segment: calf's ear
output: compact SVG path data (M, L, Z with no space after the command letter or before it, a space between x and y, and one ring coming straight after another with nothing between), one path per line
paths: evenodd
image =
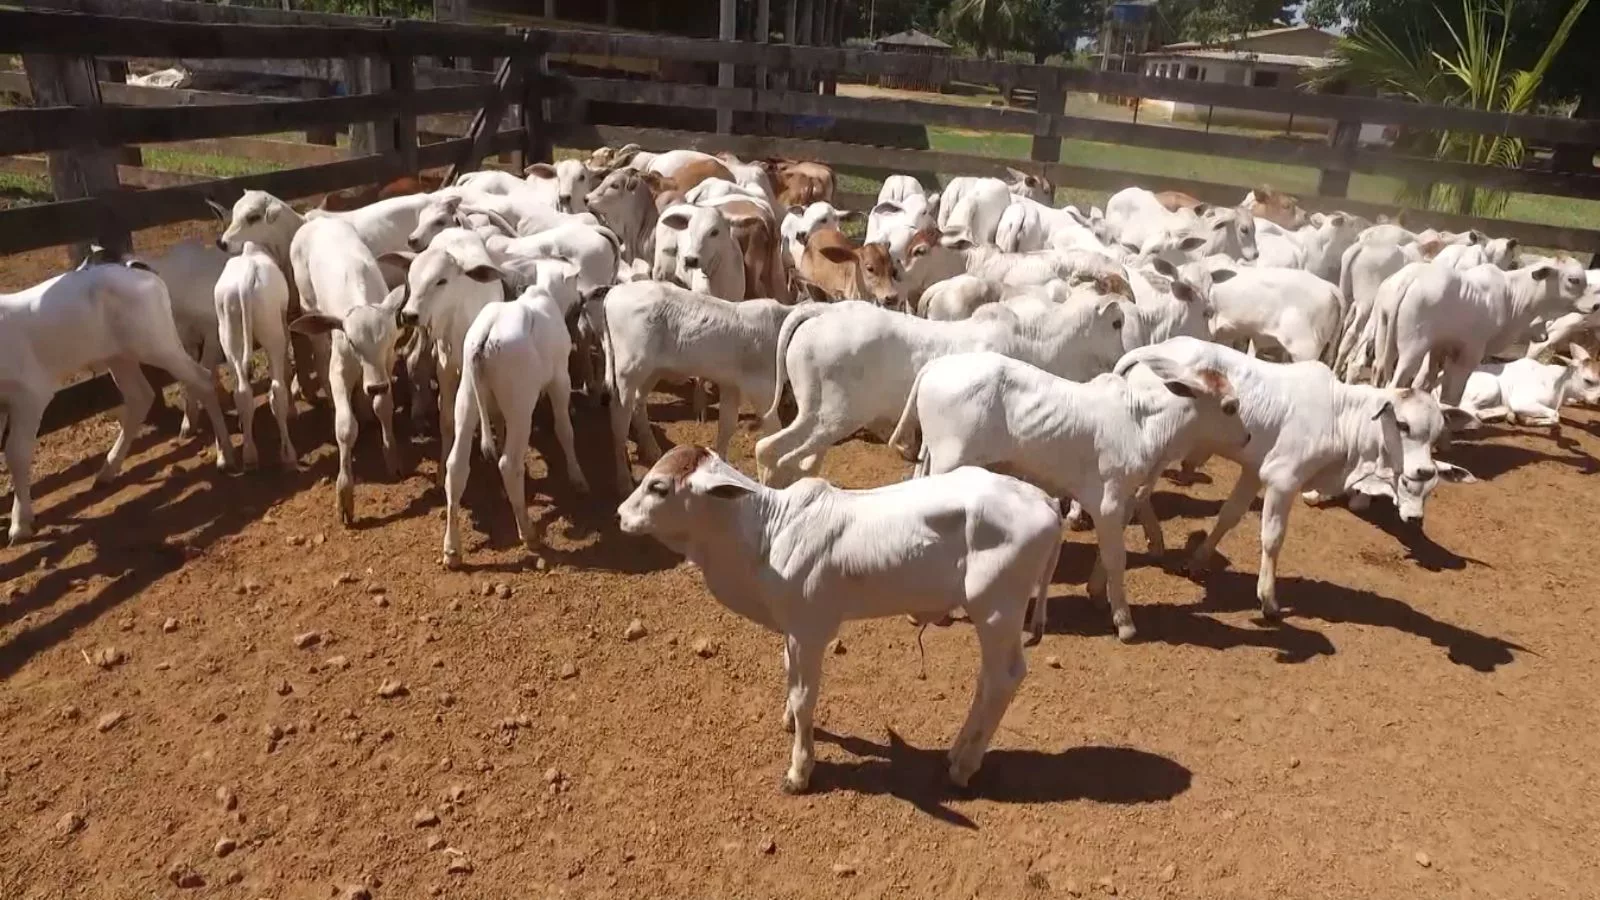
M840 264L857 262L856 252L849 248L833 245L827 245L820 248L818 251L827 261Z
M1442 406L1441 411L1444 417L1446 425L1453 430L1465 430L1478 424L1478 418L1470 411L1454 406Z
M688 487L694 494L725 500L737 499L752 493L752 489L747 485L730 477L726 474L713 470L699 469L690 474L687 480Z
M1477 483L1478 479L1468 470L1462 467L1436 460L1435 462L1437 474L1442 481L1461 484L1468 484Z
M328 333L337 330L343 330L342 320L336 317L318 313L313 313L300 316L289 325L290 330L297 333L308 335L316 335Z
M1394 413L1393 402L1385 399L1372 416L1370 420L1377 421L1387 413L1392 419Z

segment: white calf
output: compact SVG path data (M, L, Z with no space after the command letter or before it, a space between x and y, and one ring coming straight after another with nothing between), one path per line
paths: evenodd
M287 316L289 304L289 283L272 257L259 245L246 241L240 255L229 259L214 286L214 313L218 321L219 343L236 380L234 397L242 434L243 461L247 468L257 467L259 457L253 434L253 399L250 372L250 357L256 345L261 347L266 358L270 381L269 402L278 427L281 465L287 470L299 466L288 427L290 409Z
M1277 346L1294 362L1331 358L1337 346L1344 305L1338 288L1306 270L1234 266L1225 263L1211 270L1212 281L1211 300L1215 314L1210 323L1214 340L1225 343L1251 341L1259 348Z
M305 314L290 324L291 331L314 336L331 335L331 346L319 340L315 353L326 375L335 410L335 435L339 451L337 505L341 521L347 528L355 522L353 452L359 428L350 400L357 386L361 385L380 426L386 464L391 475L398 476L402 465L393 423L394 403L392 381L399 330L398 316L405 299L405 286L387 292L376 259L351 224L332 216L311 219L295 234L290 251L293 273Z
M15 542L33 534L31 464L44 409L68 378L86 370L108 369L124 399L118 435L95 481L105 485L118 474L156 395L139 366L144 363L169 371L205 408L216 436L217 467L225 469L231 465L231 445L210 374L186 354L176 332L167 288L160 278L142 267L97 265L70 272L15 294L0 294L0 433L6 433L5 454L15 491L8 539Z
M525 458L529 445L533 412L541 395L548 392L557 440L564 454L569 482L581 494L590 490L576 457L570 414L570 385L567 362L572 347L562 312L563 303L552 296L551 286L559 292L574 292L570 269L554 284L529 286L516 300L484 305L466 334L463 349L464 364L460 386L455 395L456 435L449 452L445 480L447 504L443 554L445 567L456 568L462 563L458 525L461 498L468 478L471 449L481 425L483 456L496 460L521 540L530 551L537 553L524 495ZM505 437L497 446L495 434L498 429Z
M1575 344L1570 347L1571 356L1552 365L1525 358L1508 363L1492 363L1479 366L1468 379L1461 406L1480 421L1487 422L1504 419L1514 423L1545 426L1560 426L1559 409L1565 403L1576 400L1592 406L1600 402L1600 360L1592 359L1584 348Z
M782 784L790 794L806 790L814 767L813 723L826 647L844 621L906 614L931 622L962 606L971 617L980 647L980 672L969 714L949 753L949 778L964 787L975 772L1026 672L1020 633L1029 599L1043 607L1060 549L1059 518L1050 497L1020 481L970 467L937 477L865 491L843 491L812 479L782 491L766 489L703 448L684 446L667 453L617 511L624 533L651 535L699 567L713 596L735 613L783 636L787 691L783 723L795 731L791 762Z
M1210 369L1191 370L1151 355L1124 377L1103 374L1086 383L1069 382L1025 363L994 353L969 353L942 357L925 365L918 374L890 444L908 458L915 458L914 430L921 427L923 458L918 470L937 475L970 464L1019 476L1058 497L1069 497L1093 509L1099 537L1099 562L1090 581L1091 594L1103 586L1120 640L1130 640L1136 635L1123 590L1125 559L1123 533L1137 495L1143 492L1141 516L1154 555L1162 552L1162 536L1153 511L1148 506L1148 490L1165 465L1186 453L1202 431L1212 443L1243 443L1246 436L1236 417L1238 402L1226 378ZM1042 607L1034 616L1034 640L1042 635L1045 617Z
M641 455L654 462L662 454L648 423L646 400L657 382L666 379L699 378L719 385L718 452L725 454L735 430L742 400L753 402L768 427L777 420L765 408L774 393L774 362L780 329L795 308L767 299L730 302L663 283L637 282L615 288L602 300L586 304L605 345L613 397L610 409L618 486L626 494L633 486L627 451L627 430L631 419Z
M777 381L769 416L776 413L785 379L792 378L798 416L783 429L759 441L754 451L762 479L785 484L797 474L812 475L831 446L864 426L892 426L900 416L917 372L932 359L953 353L992 350L1028 361L1056 374L1085 379L1105 369L1121 351L1120 333L1124 317L1116 295L1108 295L1101 284L1044 311L1022 315L1003 305L988 305L964 322L932 322L852 300L831 305L826 314L798 312L784 323L776 353Z
M1264 485L1266 490L1261 517L1261 559L1257 593L1264 616L1277 618L1276 571L1294 498L1305 487L1333 497L1353 487L1352 475L1362 470L1390 480L1390 489L1415 500L1415 508L1402 504L1401 517L1420 521L1425 493L1442 473L1432 455L1433 443L1443 434L1447 418L1466 419L1466 414L1455 408L1443 409L1431 395L1408 389L1396 390L1341 384L1321 362L1279 364L1262 361L1222 345L1182 337L1127 353L1114 369L1120 373L1157 356L1194 369L1207 368L1221 373L1233 386L1238 397L1240 420L1250 435L1247 443L1201 447L1241 463L1240 478L1220 511L1214 528L1197 548L1189 566L1195 576L1208 571L1218 542L1238 523Z

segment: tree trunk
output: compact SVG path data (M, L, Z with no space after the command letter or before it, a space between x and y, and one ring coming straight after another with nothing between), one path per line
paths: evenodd
M1552 155L1551 168L1553 172L1582 174L1591 172L1594 168L1594 156L1597 148L1586 145L1563 144L1555 147ZM1600 87L1585 92L1582 96L1573 116L1576 119L1590 120L1600 118Z

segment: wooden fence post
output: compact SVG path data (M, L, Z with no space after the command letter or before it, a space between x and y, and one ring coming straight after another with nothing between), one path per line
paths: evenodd
M544 79L548 74L548 58L543 34L529 34L529 51L519 57L523 80L521 107L521 125L523 132L523 166L553 162L553 147L546 109Z
M1030 155L1031 160L1042 163L1060 163L1062 137L1053 134L1055 123L1064 113L1065 101L1064 78L1060 68L1052 68L1046 78L1037 88L1035 108L1035 128Z
M393 146L402 174L415 176L419 171L418 154L417 118L414 106L416 85L414 59L404 55L396 55L389 58L389 77L391 88L397 99L397 113L393 123Z
M345 60L349 95L386 93L390 90L391 70L382 59L370 57L352 57ZM394 130L385 124L377 122L358 122L351 124L349 152L352 158L368 155L393 155L396 151Z
M1330 137L1330 146L1340 153L1347 166L1342 169L1321 169L1317 190L1318 195L1326 197L1347 197L1351 173L1348 167L1358 146L1361 125L1359 121L1340 120L1336 124Z
M97 106L101 103L95 65L91 58L38 54L24 54L24 64L35 107ZM117 149L79 146L68 150L48 154L48 167L54 198L59 201L114 194L121 189L116 165ZM131 234L112 215L100 222L96 241L109 250L131 251ZM74 266L88 254L87 241L72 245L70 255Z
M726 42L737 40L737 0L719 0L719 40ZM733 113L732 109L717 109L716 114L716 130L718 134L732 134ZM735 66L730 63L719 63L718 68L718 87L733 88L735 84Z

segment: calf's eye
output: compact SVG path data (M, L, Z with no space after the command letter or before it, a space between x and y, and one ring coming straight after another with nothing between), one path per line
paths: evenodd
M1411 426L1407 423L1403 421L1398 421L1397 426L1399 431L1402 435L1409 436L1411 433Z
M670 493L668 485L663 481L656 481L651 484L648 489L651 494L664 497Z

